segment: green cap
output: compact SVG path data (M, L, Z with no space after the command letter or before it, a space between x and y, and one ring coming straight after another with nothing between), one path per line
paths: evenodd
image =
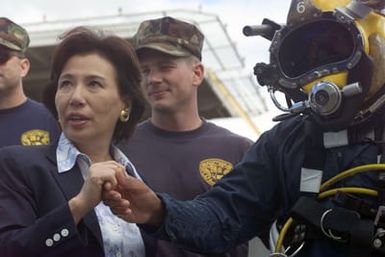
M141 23L136 34L133 39L134 40L135 48L137 52L142 49L148 48L160 51L170 55L183 57L192 55L201 59L201 53L203 45L204 37L197 27L192 24L175 19L171 17L164 17L159 19L147 20Z
M0 17L0 45L2 45L12 50L18 51L24 53L28 47L30 40L27 31L23 28L10 20L8 18Z

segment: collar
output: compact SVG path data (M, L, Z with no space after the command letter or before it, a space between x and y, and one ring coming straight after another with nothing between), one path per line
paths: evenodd
M80 152L64 134L65 133L61 133L56 151L58 171L58 173L63 173L68 171L74 167L76 162L79 158L84 160L88 165L92 165L91 159L85 154ZM133 165L127 157L115 146L111 145L112 154L115 161L119 163L124 166L129 173L131 172L137 177L141 177L137 173Z

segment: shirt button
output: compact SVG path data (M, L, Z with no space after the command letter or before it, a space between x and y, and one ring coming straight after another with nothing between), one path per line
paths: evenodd
M69 234L69 230L67 229L62 229L61 232L61 234L63 237L67 237Z
M53 235L53 240L57 242L58 241L59 241L61 237L60 234L56 233Z
M53 246L53 240L51 239L47 239L45 242L46 246L49 247Z

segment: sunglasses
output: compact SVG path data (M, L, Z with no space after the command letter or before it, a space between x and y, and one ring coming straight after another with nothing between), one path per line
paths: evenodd
M14 56L21 57L17 52L9 50L5 48L1 47L0 50L0 65L5 64L10 58Z

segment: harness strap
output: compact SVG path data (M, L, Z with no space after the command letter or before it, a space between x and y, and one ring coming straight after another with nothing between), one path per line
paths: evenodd
M305 122L305 156L303 166L301 170L301 174L300 191L302 195L311 196L315 197L319 193L320 187L322 180L326 154L325 150L323 146L322 137L322 129L314 122L308 119Z
M307 225L310 229L306 233L306 238L309 239L324 236L348 245L349 252L348 257L354 257L369 256L373 251L378 252L385 253L385 246L374 247L373 240L379 239L384 242L385 235L385 229L380 231L377 229L385 227L385 173L380 173L377 186L380 198L380 202L374 205L358 198L347 194L338 194L333 201L341 202L336 205L342 207L334 207L330 209L317 202L316 197L320 191L326 160L326 151L331 148L363 143L364 142L372 142L377 144L382 149L379 149L380 157L381 162L385 162L384 126L385 122L377 122L371 126L365 127L352 127L342 131L332 132L326 132L313 121L310 118L305 121L305 155L301 172L300 190L301 196L294 206L290 214L298 223ZM378 206L384 206L383 213L378 214ZM378 217L378 224L374 224L374 217Z
M308 197L300 197L299 199L293 207L292 212L292 217L297 220L302 221L307 224L314 230L322 232L326 236L336 241L350 245L351 251L351 256L362 256L363 252L366 252L367 256L372 250L372 241L374 233L374 228L373 221L369 220L361 220L359 216L356 212L342 208L334 207L333 209L329 209L316 201ZM358 251L360 255L357 255Z
M378 205L376 204L371 203L352 194L340 192L338 192L334 197L332 200L337 206L358 212L359 214L362 218L366 218L374 220L376 216L378 207Z

